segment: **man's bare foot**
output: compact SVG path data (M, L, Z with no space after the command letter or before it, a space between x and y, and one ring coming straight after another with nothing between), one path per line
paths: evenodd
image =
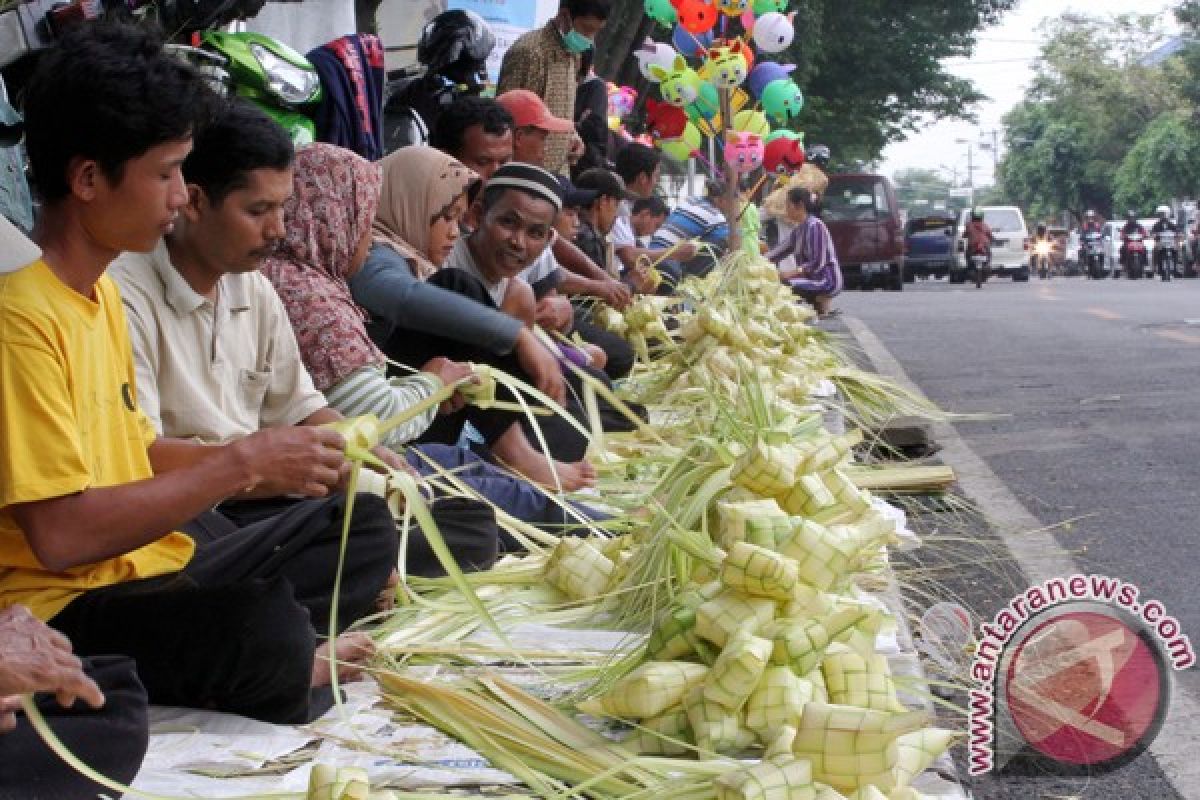
M356 632L343 634L335 639L334 658L338 663L338 680L344 682L349 682L361 676L365 665L377 650L374 641L365 633ZM332 679L330 667L330 642L326 641L316 649L313 666L311 687L330 685Z
M568 463L550 459L531 445L519 425L514 425L491 446L493 455L511 469L530 481L551 489L573 491L595 484L596 475L594 467L586 460Z
M393 570L389 576L387 582L376 599L375 608L376 612L386 612L391 610L395 607L396 599L396 587L399 582L399 574L397 570Z

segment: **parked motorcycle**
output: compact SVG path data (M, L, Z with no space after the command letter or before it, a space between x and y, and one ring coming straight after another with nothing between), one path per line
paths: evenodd
M1105 254L1104 239L1102 233L1098 231L1089 231L1084 236L1084 243L1083 247L1085 263L1084 267L1087 275L1093 279L1104 279L1109 275L1105 263Z
M1134 232L1126 235L1122 265L1128 278L1135 280L1143 277L1148 261L1144 236L1139 232Z
M1177 236L1175 232L1170 230L1162 230L1155 234L1155 240L1153 252L1153 261L1156 271L1163 281L1170 281L1173 275L1178 274L1178 262L1179 258L1176 243Z
M190 45L172 45L171 49L192 63L212 80L218 91L244 98L256 104L288 131L297 147L315 142L315 124L311 116L323 98L319 75L309 60L289 46L267 35L249 32L232 33L218 30L206 30L193 33Z

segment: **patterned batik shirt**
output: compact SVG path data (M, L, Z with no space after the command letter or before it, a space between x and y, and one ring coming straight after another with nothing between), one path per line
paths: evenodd
M565 48L555 23L552 19L543 28L526 33L519 37L505 54L500 71L497 94L516 89L527 89L540 96L552 114L565 119L573 119L580 56L570 54ZM569 134L554 133L547 138L545 168L555 174L565 174L568 168L567 157L570 141Z

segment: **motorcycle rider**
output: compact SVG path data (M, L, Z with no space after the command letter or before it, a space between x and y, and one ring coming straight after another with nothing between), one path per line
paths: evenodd
M423 29L417 46L418 68L406 70L395 83L389 86L384 106L386 149L390 152L406 145L426 143L437 118L457 98L464 95L478 96L487 83L486 61L495 46L495 36L483 17L470 10L450 10L437 15Z
M1086 267L1087 263L1086 245L1088 234L1103 234L1104 221L1094 210L1088 209L1085 213L1084 221L1080 229L1080 234L1079 238L1080 246L1078 262Z
M1126 213L1126 221L1120 232L1122 243L1120 250L1120 260L1123 265L1126 263L1126 259L1128 240L1129 236L1135 233L1139 234L1144 238L1147 236L1145 228L1138 221L1135 210L1128 210Z
M1164 232L1170 232L1176 235L1176 243L1178 239L1179 228L1177 224L1171 217L1171 211L1170 207L1164 204L1157 207L1156 212L1157 219L1152 227L1150 233L1156 240L1155 248L1158 249L1157 240L1157 234ZM1170 280L1170 276L1169 267L1164 267L1163 280Z
M1033 238L1031 262L1030 267L1032 271L1036 271L1042 279L1049 275L1052 265L1053 241L1049 236L1047 225L1043 223L1039 223L1036 228L1035 234Z
M991 229L984 220L984 215L981 209L976 208L971 211L970 219L964 229L962 236L967 242L966 251L969 264L970 255L981 252L986 254L989 266L991 259L991 245L994 237Z

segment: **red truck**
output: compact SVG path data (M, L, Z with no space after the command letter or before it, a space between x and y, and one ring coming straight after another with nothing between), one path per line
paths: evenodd
M836 174L829 177L829 185L822 199L822 218L831 234L847 288L870 288L877 286L899 292L908 280L905 267L904 230L891 181L886 176L871 174Z

